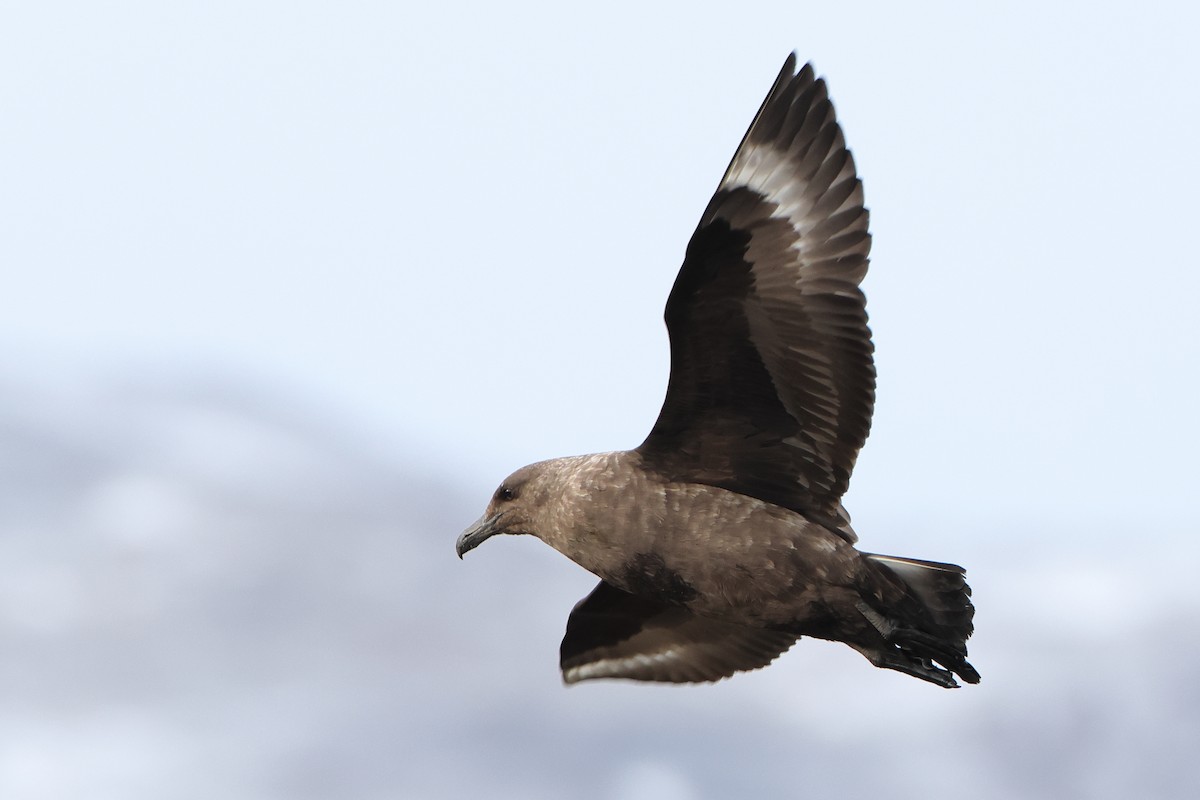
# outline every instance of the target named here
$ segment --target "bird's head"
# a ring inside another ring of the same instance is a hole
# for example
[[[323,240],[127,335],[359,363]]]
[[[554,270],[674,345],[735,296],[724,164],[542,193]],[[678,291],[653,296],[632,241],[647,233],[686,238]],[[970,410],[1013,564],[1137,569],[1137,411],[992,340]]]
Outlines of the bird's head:
[[[495,491],[484,514],[458,537],[455,550],[460,558],[487,539],[498,534],[529,534],[538,535],[540,528],[539,521],[544,515],[548,500],[553,494],[550,487],[548,461],[524,467],[506,478]]]

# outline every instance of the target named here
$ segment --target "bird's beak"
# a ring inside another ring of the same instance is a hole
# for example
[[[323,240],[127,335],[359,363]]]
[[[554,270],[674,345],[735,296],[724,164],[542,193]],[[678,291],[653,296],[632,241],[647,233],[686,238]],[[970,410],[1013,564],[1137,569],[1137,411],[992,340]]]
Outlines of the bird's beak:
[[[469,551],[473,549],[487,539],[494,535],[502,532],[499,525],[500,513],[489,516],[485,514],[465,530],[458,538],[456,544],[456,552],[460,559]]]

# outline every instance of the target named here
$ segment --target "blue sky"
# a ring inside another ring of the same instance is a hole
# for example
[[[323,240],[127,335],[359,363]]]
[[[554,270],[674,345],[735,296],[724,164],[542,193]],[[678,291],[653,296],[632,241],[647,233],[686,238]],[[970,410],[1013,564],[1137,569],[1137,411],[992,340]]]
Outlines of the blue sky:
[[[1,599],[29,649],[18,667],[50,676],[13,699],[44,737],[1,731],[0,787],[26,786],[12,764],[67,759],[88,775],[87,742],[66,754],[53,726],[83,717],[102,732],[114,717],[101,679],[65,710],[45,710],[61,688],[45,665],[104,637],[80,611],[117,581],[129,547],[168,573],[178,559],[234,553],[269,572],[234,540],[211,540],[205,519],[260,533],[265,552],[288,551],[287,526],[358,530],[364,564],[397,559],[399,574],[435,593],[328,599],[382,630],[408,625],[443,659],[498,658],[487,679],[510,687],[502,699],[469,693],[492,711],[446,716],[505,738],[504,713],[538,703],[548,729],[575,736],[566,703],[613,710],[612,731],[636,724],[645,697],[688,719],[695,702],[735,717],[747,703],[783,736],[855,740],[832,705],[776,707],[764,697],[821,680],[823,662],[785,662],[710,695],[606,686],[581,700],[560,700],[552,659],[563,619],[591,580],[535,542],[494,542],[463,564],[440,560],[504,474],[537,458],[636,446],[654,421],[666,383],[669,351],[660,313],[691,230],[784,57],[793,49],[825,76],[865,186],[875,243],[866,288],[880,375],[876,421],[847,500],[866,549],[965,563],[979,597],[981,687],[939,697],[875,677],[848,658],[840,680],[904,709],[904,723],[921,729],[982,719],[1018,743],[1021,718],[996,710],[1046,707],[1021,664],[1036,658],[1086,705],[1143,676],[1110,665],[1080,684],[1075,668],[1134,639],[1171,662],[1153,627],[1200,603],[1184,567],[1198,553],[1193,498],[1198,346],[1192,306],[1200,285],[1190,246],[1200,174],[1195,9],[1180,3],[1137,10],[1126,4],[788,4],[575,8],[554,5],[231,3],[10,4],[0,9],[0,374],[9,511],[0,520],[13,583]],[[619,746],[595,796],[713,797],[682,754],[651,757]],[[239,645],[212,605],[230,576],[217,569],[195,584],[196,622],[220,653]],[[398,715],[434,714],[450,690],[402,688],[439,677],[414,664],[401,648]],[[1167,686],[1158,701],[1124,695],[1108,725],[1175,731]],[[162,796],[137,733],[124,745],[134,779],[114,778],[113,796]],[[330,711],[311,714],[314,731],[344,717],[374,731],[358,696],[330,678]],[[471,594],[498,592],[528,616],[520,631],[531,651],[497,656],[514,617]],[[409,796],[447,796],[495,783],[487,771],[440,789],[432,766]],[[290,783],[258,783],[232,768],[213,790],[291,797]],[[521,761],[512,796],[553,796],[562,786]],[[384,750],[351,770],[378,778],[360,796],[396,787]],[[313,575],[303,569],[271,581],[254,577],[298,604]],[[233,666],[228,681],[207,688],[232,710],[238,685],[267,691]],[[247,738],[247,753],[289,752],[267,728]],[[148,649],[168,648],[155,623],[130,619]],[[160,701],[133,691],[133,731]],[[452,763],[448,747],[424,742],[423,764]],[[482,765],[518,756],[473,740]],[[1061,796],[1064,775],[1020,788]],[[278,653],[304,653],[299,622]],[[364,657],[352,642],[337,650],[349,670]],[[52,610],[26,631],[24,603]],[[1194,633],[1175,634],[1182,652],[1198,652]],[[385,697],[389,671],[382,665],[370,684]],[[1087,714],[1062,711],[1064,732]],[[385,714],[380,729],[413,733]],[[476,614],[465,630],[449,612]]]

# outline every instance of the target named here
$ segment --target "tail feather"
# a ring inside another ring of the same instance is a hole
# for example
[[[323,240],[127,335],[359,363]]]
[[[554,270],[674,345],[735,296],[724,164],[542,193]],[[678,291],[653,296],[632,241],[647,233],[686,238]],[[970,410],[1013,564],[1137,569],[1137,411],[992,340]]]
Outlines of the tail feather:
[[[868,560],[899,580],[907,591],[905,601],[891,606],[884,614],[890,628],[885,637],[896,647],[886,654],[881,665],[907,672],[943,685],[956,685],[928,662],[935,661],[968,683],[979,683],[979,673],[966,661],[966,640],[972,635],[974,608],[970,600],[971,590],[965,579],[965,570],[957,565],[891,556],[864,554]]]
[[[891,556],[868,554],[870,560],[885,567],[901,579],[919,600],[937,625],[952,630],[965,641],[973,631],[974,607],[970,600],[971,590],[965,579],[965,570],[957,565]]]

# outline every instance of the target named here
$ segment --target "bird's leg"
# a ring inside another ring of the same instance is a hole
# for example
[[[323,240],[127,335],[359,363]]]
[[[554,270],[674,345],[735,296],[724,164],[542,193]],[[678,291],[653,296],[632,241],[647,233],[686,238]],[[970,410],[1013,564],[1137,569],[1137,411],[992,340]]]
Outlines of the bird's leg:
[[[877,666],[895,670],[936,684],[945,688],[958,688],[959,684],[955,680],[952,672],[936,665],[930,659],[917,657],[903,650],[897,648],[883,651],[867,657]]]
[[[941,639],[913,628],[896,628],[887,634],[886,639],[890,644],[894,644],[901,648],[915,652],[927,651],[941,663],[949,665],[962,661],[964,655],[948,645]]]
[[[938,638],[922,631],[911,628],[898,628],[886,637],[888,642],[895,645],[905,652],[923,659],[932,658],[970,683],[979,683],[979,675],[972,666],[966,661],[965,652]]]

